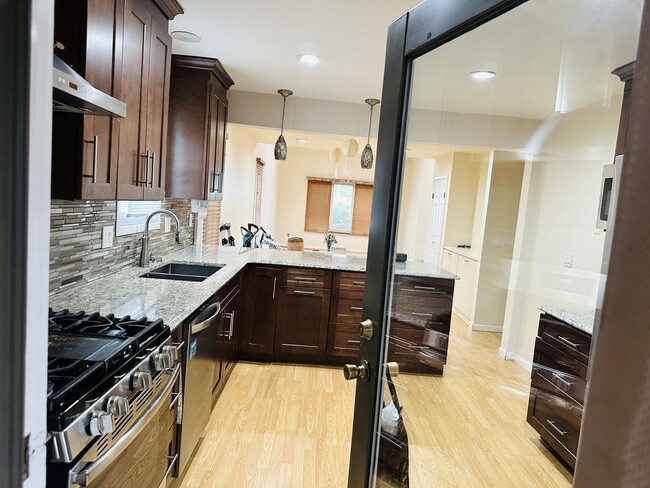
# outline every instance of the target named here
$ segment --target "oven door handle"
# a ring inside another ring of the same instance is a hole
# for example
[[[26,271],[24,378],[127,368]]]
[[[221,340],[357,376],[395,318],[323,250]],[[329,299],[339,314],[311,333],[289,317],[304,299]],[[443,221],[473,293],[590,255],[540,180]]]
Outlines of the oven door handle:
[[[89,464],[83,461],[74,466],[69,473],[69,487],[74,488],[87,486],[109,467],[112,462],[117,458],[146,427],[168,395],[176,381],[180,375],[180,362],[173,369],[169,370],[169,380],[156,399],[149,407],[143,415],[124,436],[119,439],[107,452],[96,461]]]

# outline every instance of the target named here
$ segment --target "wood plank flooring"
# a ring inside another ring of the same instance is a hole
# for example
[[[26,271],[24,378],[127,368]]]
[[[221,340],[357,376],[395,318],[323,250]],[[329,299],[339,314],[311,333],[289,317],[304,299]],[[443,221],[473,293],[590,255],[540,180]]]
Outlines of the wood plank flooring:
[[[410,483],[411,488],[494,487],[571,487],[572,477],[541,443],[537,434],[525,421],[530,378],[528,374],[513,362],[502,360],[497,354],[500,334],[470,331],[462,322],[453,319],[447,367],[443,378],[414,375],[399,375],[395,381],[409,437]],[[182,483],[182,488],[209,487],[229,487],[325,488],[346,487],[354,400],[354,383],[344,381],[341,369],[291,365],[238,363],[212,414],[205,437]]]

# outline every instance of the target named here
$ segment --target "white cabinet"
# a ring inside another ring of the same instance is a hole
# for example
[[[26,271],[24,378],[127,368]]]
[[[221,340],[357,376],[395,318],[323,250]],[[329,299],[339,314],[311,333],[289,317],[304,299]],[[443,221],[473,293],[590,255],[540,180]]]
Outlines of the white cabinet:
[[[443,252],[442,267],[447,270],[456,274],[459,278],[455,285],[453,303],[453,310],[472,327],[473,324],[476,301],[476,292],[478,276],[478,263],[477,259],[464,253],[456,252],[448,248],[444,248]]]

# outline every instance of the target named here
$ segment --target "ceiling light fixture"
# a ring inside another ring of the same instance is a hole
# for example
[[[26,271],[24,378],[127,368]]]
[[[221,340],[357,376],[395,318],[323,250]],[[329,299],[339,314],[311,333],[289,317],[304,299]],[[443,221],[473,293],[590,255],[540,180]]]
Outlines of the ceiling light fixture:
[[[301,144],[304,144],[308,142],[308,140],[304,138],[297,138],[296,141]]]
[[[191,32],[178,30],[179,31],[174,31],[170,34],[174,39],[185,42],[193,43],[197,43],[201,41],[201,38],[197,35]]]
[[[301,63],[311,65],[315,65],[319,64],[323,62],[322,58],[316,55],[312,54],[301,54],[297,57]]]
[[[474,71],[469,73],[469,76],[476,80],[488,80],[494,78],[496,75],[496,73],[492,71],[478,70],[480,71]]]
[[[281,124],[281,133],[277,140],[275,144],[274,151],[274,156],[276,160],[286,160],[287,152],[287,147],[285,139],[283,135],[283,130],[285,111],[286,101],[287,97],[291,96],[294,93],[290,90],[286,89],[281,89],[277,91],[283,98],[283,104]]]
[[[365,169],[371,169],[373,164],[374,158],[372,149],[369,143],[370,135],[371,131],[372,117],[374,106],[380,103],[379,99],[370,98],[365,100],[365,103],[370,106],[370,112],[369,123],[368,138],[367,143],[362,153],[361,158],[361,167]]]

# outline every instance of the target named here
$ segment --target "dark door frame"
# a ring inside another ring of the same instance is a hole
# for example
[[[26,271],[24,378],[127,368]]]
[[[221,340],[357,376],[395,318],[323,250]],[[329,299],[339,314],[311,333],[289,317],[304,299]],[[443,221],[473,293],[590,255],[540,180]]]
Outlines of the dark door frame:
[[[25,453],[24,438],[26,300],[28,179],[30,44],[31,1],[11,0],[0,5],[0,64],[2,71],[0,82],[0,143],[3,161],[0,182],[0,277],[0,309],[3,313],[2,339],[0,343],[0,384],[2,388],[0,401],[0,487],[18,487],[22,485]]]
[[[390,281],[396,242],[396,225],[398,216],[413,60],[528,1],[526,0],[425,0],[393,23],[388,30],[377,153],[375,180],[367,264],[364,306],[365,318],[372,320],[375,330],[373,338],[360,344],[360,357],[369,361],[371,373],[369,382],[357,381],[348,487],[371,487],[376,466],[377,436],[384,374],[377,370],[384,356],[388,318],[387,311],[390,295]],[[650,202],[647,186],[650,179],[650,165],[643,165],[643,154],[650,154],[650,139],[646,135],[650,126],[650,99],[640,104],[643,93],[650,93],[650,46],[637,59],[637,73],[647,74],[643,87],[636,81],[632,100],[633,107],[627,141],[634,141],[639,148],[626,154],[625,170],[620,185],[621,196],[628,195],[617,207],[617,226],[610,266],[634,265],[625,254],[624,241],[633,238],[637,241],[637,259],[648,253],[647,244],[650,240],[650,222],[646,217]],[[623,276],[610,272],[605,293],[605,304],[618,299],[619,311],[625,310],[625,291],[631,282]],[[637,271],[634,282],[644,285],[636,290],[646,316],[650,316],[650,302],[646,294],[650,287],[650,258]],[[604,374],[621,356],[597,352],[591,364],[597,361]],[[639,46],[650,45],[649,6],[647,1]],[[604,315],[596,332],[596,341],[604,328],[616,328],[617,320],[611,315]],[[589,431],[599,427],[587,414],[581,437],[590,438]],[[596,453],[593,459],[578,464],[577,481],[581,470],[587,471],[600,461]],[[650,354],[645,354],[641,363],[644,367],[638,374],[650,371]],[[640,192],[645,183],[642,206],[632,192]],[[642,345],[650,344],[650,326],[643,337]],[[635,167],[643,179],[635,181],[631,167]],[[628,226],[619,223],[623,212],[627,212]],[[646,440],[650,437],[650,429],[643,429]],[[639,456],[639,463],[648,458],[648,453]],[[598,383],[596,370],[591,378],[594,383]],[[635,309],[627,308],[627,316],[631,317]],[[581,439],[580,454],[587,449]],[[646,239],[639,239],[639,225]],[[645,468],[650,472],[650,463],[643,461]],[[597,486],[618,486],[602,483]],[[638,316],[636,324],[642,326]],[[612,431],[617,423],[612,422]]]

